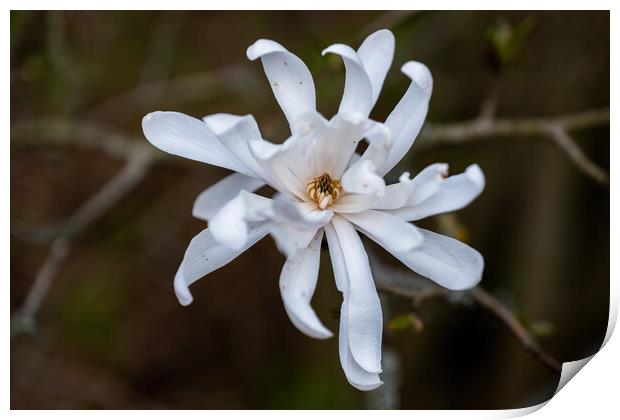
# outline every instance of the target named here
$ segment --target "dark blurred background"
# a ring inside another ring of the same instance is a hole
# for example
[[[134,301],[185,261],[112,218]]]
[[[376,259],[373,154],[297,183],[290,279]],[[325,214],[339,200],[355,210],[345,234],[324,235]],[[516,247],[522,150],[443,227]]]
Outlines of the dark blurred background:
[[[21,307],[47,254],[51,233],[122,168],[124,160],[86,144],[86,125],[110,134],[98,136],[100,143],[120,134],[142,145],[141,116],[156,110],[174,110],[197,116],[220,112],[254,114],[266,139],[284,140],[288,130],[259,65],[246,60],[245,48],[260,37],[276,39],[307,62],[316,82],[319,110],[328,117],[336,112],[343,85],[342,62],[320,55],[322,48],[339,41],[356,47],[373,30],[390,26],[396,37],[396,56],[372,118],[383,121],[410,83],[398,68],[410,58],[428,64],[436,80],[428,120],[438,124],[473,119],[490,90],[497,89],[497,115],[506,118],[555,116],[609,106],[609,12],[11,12],[11,316]],[[225,170],[173,157],[157,161],[133,190],[76,237],[36,315],[36,329],[14,333],[11,339],[11,407],[16,408],[373,408],[372,398],[348,385],[339,365],[337,339],[318,341],[303,336],[288,322],[276,283],[284,259],[268,238],[191,288],[196,297],[191,307],[180,307],[172,290],[172,279],[189,241],[205,225],[191,216],[192,203],[200,191],[227,174]],[[466,240],[485,256],[486,266],[481,285],[510,308],[549,354],[563,362],[585,357],[599,349],[607,326],[609,295],[609,190],[583,175],[553,143],[542,137],[504,137],[458,145],[432,145],[421,138],[390,179],[395,180],[402,169],[416,172],[431,162],[449,162],[452,174],[478,162],[488,178],[485,192],[455,219],[431,219],[422,225],[441,231],[445,221],[457,220]],[[400,364],[399,407],[416,409],[492,409],[525,407],[551,397],[560,377],[531,356],[497,318],[475,304],[434,299],[417,308],[415,328],[402,328],[394,321],[385,333]],[[336,333],[340,297],[335,288],[328,256],[324,253],[314,306],[321,319]],[[572,133],[587,156],[609,171],[609,124],[603,124]],[[388,322],[410,311],[408,299],[384,295]],[[507,30],[514,41],[506,48],[493,42]],[[60,122],[66,128],[54,133],[51,127]]]

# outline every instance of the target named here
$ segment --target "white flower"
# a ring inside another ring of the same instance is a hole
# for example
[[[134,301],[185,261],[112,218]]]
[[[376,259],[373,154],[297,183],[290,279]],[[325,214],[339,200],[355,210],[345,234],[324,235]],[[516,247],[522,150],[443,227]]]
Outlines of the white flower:
[[[484,177],[478,165],[471,165],[463,174],[447,177],[447,164],[432,164],[410,180],[408,172],[402,175],[398,183],[386,186],[383,178],[408,152],[424,122],[432,89],[432,77],[426,65],[412,61],[405,63],[400,70],[413,81],[384,124],[367,118],[377,99],[393,57],[394,37],[389,30],[381,30],[369,36],[356,51],[346,45],[334,44],[322,52],[342,56],[346,70],[346,82],[338,113],[329,121],[316,112],[314,83],[309,71],[301,60],[274,41],[260,39],[247,49],[249,60],[260,59],[275,96],[288,120],[292,134],[283,144],[276,144],[263,140],[254,117],[225,114],[210,115],[200,120],[176,112],[153,112],[143,118],[143,132],[151,143],[166,152],[236,171],[201,193],[195,202],[193,215],[209,222],[209,227],[192,239],[174,281],[174,289],[181,304],[188,305],[193,300],[188,287],[197,280],[228,263],[269,233],[287,258],[280,277],[280,288],[285,310],[294,325],[308,336],[324,339],[333,336],[310,306],[318,275],[321,242],[326,235],[337,288],[343,293],[339,343],[341,364],[349,382],[358,389],[371,390],[380,385],[382,324],[381,306],[359,231],[380,245],[411,269],[447,288],[457,290],[470,288],[479,282],[483,269],[483,258],[478,252],[457,240],[418,228],[409,222],[462,208],[478,196],[484,187]],[[270,199],[253,193],[265,184],[277,191]],[[363,138],[369,143],[361,157],[354,152]]]

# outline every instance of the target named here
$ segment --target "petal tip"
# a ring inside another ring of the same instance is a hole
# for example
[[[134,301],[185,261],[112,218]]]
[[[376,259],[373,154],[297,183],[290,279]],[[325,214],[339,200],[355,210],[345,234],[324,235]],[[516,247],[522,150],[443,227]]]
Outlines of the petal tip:
[[[173,284],[175,294],[179,302],[182,306],[186,306],[190,305],[193,301],[193,297],[187,286],[181,273],[181,267],[176,275]]]
[[[414,61],[408,61],[401,67],[401,71],[409,77],[425,91],[427,92],[431,92],[433,87],[433,82],[432,75],[429,68],[424,64],[420,62]]]
[[[482,189],[485,185],[485,179],[484,174],[481,169],[477,164],[472,164],[466,168],[465,172],[470,180],[478,187]]]

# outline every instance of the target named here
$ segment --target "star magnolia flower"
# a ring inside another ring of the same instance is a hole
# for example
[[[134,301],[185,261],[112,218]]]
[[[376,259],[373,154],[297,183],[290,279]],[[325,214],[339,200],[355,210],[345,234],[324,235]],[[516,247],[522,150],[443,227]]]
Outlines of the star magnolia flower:
[[[357,51],[343,44],[335,44],[322,51],[342,57],[346,71],[344,92],[337,114],[329,121],[316,112],[314,83],[309,70],[299,58],[274,41],[260,39],[247,49],[249,60],[260,59],[275,96],[290,125],[292,135],[280,145],[263,140],[254,117],[225,114],[210,115],[200,120],[176,112],[155,112],[143,117],[144,136],[155,146],[166,152],[236,171],[199,194],[193,209],[194,216],[208,222],[208,227],[191,240],[174,281],[174,290],[181,304],[188,305],[193,299],[188,287],[199,279],[225,265],[270,233],[286,258],[279,282],[285,310],[294,325],[310,337],[323,339],[333,336],[319,319],[310,304],[317,280],[322,239],[326,236],[337,288],[344,295],[340,316],[339,350],[342,367],[349,382],[359,390],[370,390],[380,386],[382,325],[382,311],[366,253],[357,231],[373,240],[414,271],[449,289],[458,290],[470,288],[480,281],[483,269],[483,258],[478,252],[457,240],[418,228],[409,222],[437,214],[457,210],[469,204],[484,188],[484,177],[478,165],[469,166],[463,174],[447,177],[448,165],[441,163],[430,165],[411,180],[406,171],[395,184],[385,186],[383,178],[406,154],[420,130],[425,119],[432,89],[432,77],[426,65],[412,61],[405,63],[400,70],[413,81],[384,124],[367,118],[377,99],[393,57],[394,37],[389,30],[381,30],[369,36]],[[277,193],[271,198],[253,193],[266,184]],[[361,156],[354,152],[364,138],[368,144]]]

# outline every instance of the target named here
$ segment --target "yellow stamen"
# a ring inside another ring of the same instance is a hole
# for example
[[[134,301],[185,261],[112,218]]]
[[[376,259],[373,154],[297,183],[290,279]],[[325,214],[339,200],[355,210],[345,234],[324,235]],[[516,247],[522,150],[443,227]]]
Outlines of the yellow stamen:
[[[337,179],[332,179],[329,174],[325,173],[312,179],[307,184],[307,192],[310,199],[317,203],[320,208],[324,209],[338,199],[342,191],[342,187],[340,181]]]

